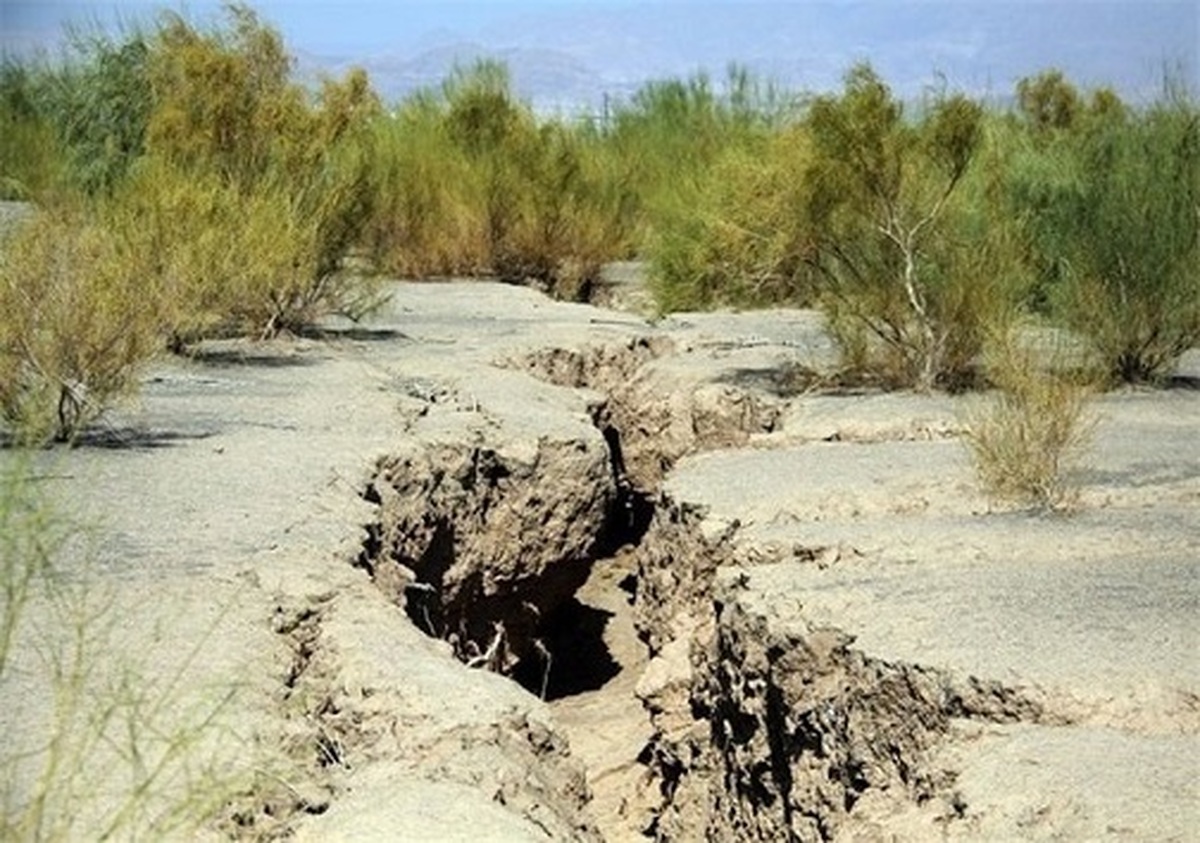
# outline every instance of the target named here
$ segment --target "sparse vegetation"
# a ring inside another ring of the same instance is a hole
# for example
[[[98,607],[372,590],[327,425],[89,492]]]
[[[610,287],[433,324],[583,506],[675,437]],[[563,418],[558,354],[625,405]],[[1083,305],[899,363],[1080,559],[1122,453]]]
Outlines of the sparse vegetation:
[[[181,693],[196,653],[185,654],[171,675],[148,678],[141,667],[115,654],[110,642],[116,625],[112,600],[75,558],[68,567],[68,558],[88,551],[86,542],[78,542],[79,527],[54,514],[32,486],[29,460],[19,458],[0,465],[0,684],[10,701],[19,694],[28,704],[16,716],[0,752],[0,837],[6,840],[135,839],[191,836],[214,819],[224,805],[249,786],[253,764],[228,766],[200,751],[224,728],[218,723],[234,689],[197,701]]]
[[[118,35],[76,35],[70,59],[61,64],[7,62],[0,73],[1,190],[40,204],[46,213],[9,247],[25,256],[5,262],[5,324],[0,326],[0,396],[8,423],[27,441],[68,440],[135,382],[136,365],[161,345],[179,351],[207,337],[299,331],[329,312],[360,316],[380,300],[367,268],[407,276],[483,275],[539,286],[565,299],[588,299],[605,261],[634,256],[646,258],[660,309],[816,305],[825,311],[849,372],[892,386],[961,389],[978,382],[984,341],[1029,310],[1086,336],[1116,381],[1158,381],[1200,337],[1200,118],[1193,99],[1175,89],[1149,108],[1129,108],[1110,90],[1080,91],[1055,69],[1021,80],[1010,112],[989,111],[964,95],[934,92],[918,103],[901,103],[868,64],[850,69],[842,92],[804,99],[733,67],[721,86],[704,76],[652,82],[594,122],[541,118],[515,95],[504,67],[489,61],[458,70],[442,85],[385,108],[360,70],[305,90],[291,78],[292,63],[281,37],[245,6],[231,5],[220,25],[204,30],[175,14]],[[56,224],[68,247],[53,257],[45,243]],[[42,307],[42,303],[106,301],[104,309]],[[133,327],[110,341],[116,323]]]
[[[358,318],[380,302],[379,276],[485,276],[539,287],[562,299],[587,301],[606,261],[633,256],[647,261],[660,310],[791,305],[820,307],[841,350],[846,373],[886,387],[957,390],[990,386],[965,415],[965,441],[983,489],[997,501],[1057,512],[1076,503],[1075,472],[1091,438],[1091,391],[1120,383],[1161,383],[1200,337],[1200,112],[1193,98],[1175,89],[1151,106],[1127,106],[1112,91],[1081,92],[1056,70],[1022,81],[1006,114],[944,90],[919,103],[901,102],[867,64],[850,69],[842,91],[802,100],[734,69],[721,89],[702,76],[652,82],[599,123],[542,117],[518,99],[503,66],[486,62],[456,71],[441,87],[383,104],[361,70],[306,88],[297,82],[283,38],[245,6],[234,5],[208,30],[172,13],[141,30],[77,37],[66,61],[0,64],[0,198],[28,201],[34,213],[0,236],[0,412],[4,450],[74,442],[112,406],[135,392],[143,367],[159,353],[186,353],[209,338],[303,332],[331,313]],[[32,682],[41,693],[43,744],[0,748],[0,839],[159,838],[227,819],[217,832],[252,833],[236,802],[274,774],[206,754],[233,692],[226,688],[199,702],[179,692],[191,656],[166,678],[107,658],[112,609],[85,577],[61,576],[68,531],[33,495],[21,454],[0,471],[0,684]],[[1012,339],[1029,313],[1076,338],[1103,372],[1083,373]],[[328,766],[344,763],[338,735],[319,724],[296,739]],[[333,702],[315,693],[292,702],[299,719]]]
[[[26,460],[18,459],[0,472],[0,587],[0,678],[6,674],[16,637],[31,597],[48,572],[56,546],[61,542],[62,536],[46,509],[32,504]]]
[[[1062,510],[1074,504],[1077,492],[1072,475],[1084,454],[1095,423],[1086,406],[1092,388],[1087,372],[1066,364],[1065,351],[1052,352],[1021,345],[1010,335],[988,354],[987,373],[996,391],[980,398],[966,414],[965,439],[983,489],[996,500],[1050,510]]]

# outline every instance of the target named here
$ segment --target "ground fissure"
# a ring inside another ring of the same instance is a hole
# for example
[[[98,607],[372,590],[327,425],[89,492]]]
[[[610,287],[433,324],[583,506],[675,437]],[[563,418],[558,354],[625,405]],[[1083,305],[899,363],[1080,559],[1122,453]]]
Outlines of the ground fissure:
[[[1186,390],[1113,394],[1096,400],[1103,416],[1075,515],[1058,519],[993,509],[977,492],[956,435],[958,398],[790,387],[778,374],[794,365],[823,374],[832,360],[818,315],[802,311],[674,316],[654,325],[510,288],[450,283],[398,284],[376,327],[342,339],[247,345],[245,360],[168,361],[154,374],[118,448],[88,442],[44,467],[46,491],[89,512],[113,500],[99,562],[129,611],[114,632],[167,679],[180,676],[179,653],[195,653],[182,701],[203,710],[208,689],[237,687],[210,739],[230,768],[254,779],[250,794],[231,805],[223,833],[249,839],[452,839],[466,828],[506,840],[759,839],[1185,838],[1200,823],[1194,773],[1200,722],[1196,650],[1197,392]],[[37,693],[19,682],[3,688],[15,721],[9,740],[38,741]],[[160,605],[164,620],[138,615],[148,602]]]
[[[619,331],[616,339],[544,341],[492,355],[472,377],[451,377],[406,418],[407,443],[379,462],[366,495],[381,516],[369,528],[361,563],[420,630],[448,642],[463,663],[504,674],[546,701],[588,778],[591,818],[606,839],[828,840],[891,834],[969,837],[1026,822],[985,788],[991,747],[1020,746],[1034,732],[1082,750],[1121,740],[1086,728],[1193,733],[1182,697],[1167,691],[1146,709],[1075,696],[1051,648],[1021,662],[1032,641],[1020,626],[987,627],[1005,617],[1023,618],[1021,576],[1055,576],[1042,549],[1106,541],[1085,518],[1065,524],[996,513],[965,480],[956,398],[819,387],[836,365],[809,314],[760,316],[752,335],[728,314]],[[794,390],[780,372],[813,372],[813,385]],[[1069,579],[1047,583],[1051,593],[1070,596]],[[1048,809],[1054,829],[1076,815]],[[1125,523],[1119,502],[1107,530]],[[1077,756],[1048,759],[1066,771]]]
[[[502,426],[483,424],[467,444],[437,444],[381,459],[365,494],[381,517],[370,525],[360,563],[424,633],[447,640],[465,665],[502,673],[549,702],[588,769],[595,820],[609,839],[720,837],[724,839],[831,840],[865,795],[921,804],[942,800],[947,823],[963,812],[952,773],[928,761],[955,718],[1045,722],[1041,701],[1010,689],[865,657],[836,628],[804,627],[781,637],[766,619],[735,599],[743,581],[718,577],[724,566],[792,561],[824,567],[856,552],[848,546],[740,546],[736,520],[713,533],[704,512],[664,492],[660,482],[681,457],[771,433],[787,403],[768,391],[722,386],[717,400],[698,399],[707,385],[693,385],[689,395],[667,393],[644,368],[678,348],[672,343],[635,339],[616,346],[543,350],[504,361],[505,366],[582,394],[590,430],[564,442],[533,432],[525,449],[508,440]],[[656,414],[687,435],[666,437]],[[597,729],[619,732],[618,742],[592,739]]]

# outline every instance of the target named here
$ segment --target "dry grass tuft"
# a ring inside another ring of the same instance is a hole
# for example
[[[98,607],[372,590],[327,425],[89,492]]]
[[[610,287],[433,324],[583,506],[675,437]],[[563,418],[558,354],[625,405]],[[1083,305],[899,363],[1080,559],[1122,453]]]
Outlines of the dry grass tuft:
[[[1092,390],[1090,379],[1060,365],[1046,365],[1032,349],[1016,347],[1011,341],[1002,349],[989,355],[987,370],[996,391],[966,412],[966,441],[981,485],[992,499],[1056,512],[1072,508],[1078,502],[1078,489],[1071,477],[1090,441],[1096,419],[1088,412],[1087,402]],[[1062,361],[1061,354],[1050,359]]]

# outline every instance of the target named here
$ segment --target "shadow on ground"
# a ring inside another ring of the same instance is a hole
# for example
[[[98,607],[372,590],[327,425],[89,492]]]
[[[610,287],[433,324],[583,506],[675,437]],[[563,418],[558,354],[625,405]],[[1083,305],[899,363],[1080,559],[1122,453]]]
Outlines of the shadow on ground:
[[[323,341],[332,340],[346,340],[358,342],[383,342],[412,340],[411,337],[398,330],[393,329],[362,326],[339,328],[324,327],[308,329],[300,334],[303,338]]]
[[[233,367],[237,366],[271,368],[310,367],[322,361],[317,355],[304,355],[292,353],[276,353],[269,351],[254,351],[243,348],[227,349],[223,348],[215,349],[202,348],[189,353],[186,357],[193,362],[203,365],[218,367]]]

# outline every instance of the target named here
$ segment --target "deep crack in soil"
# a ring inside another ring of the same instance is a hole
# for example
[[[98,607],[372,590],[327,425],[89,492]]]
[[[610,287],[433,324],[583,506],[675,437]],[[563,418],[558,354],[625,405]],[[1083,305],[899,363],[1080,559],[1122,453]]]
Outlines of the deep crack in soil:
[[[423,632],[449,641],[465,664],[506,674],[553,705],[555,718],[587,770],[593,820],[606,839],[834,840],[862,803],[931,806],[940,824],[962,821],[967,808],[952,771],[933,760],[956,721],[1058,725],[1070,722],[1034,691],[870,657],[840,630],[803,621],[783,627],[743,597],[745,574],[722,576],[719,568],[790,560],[823,568],[858,553],[843,545],[738,548],[736,520],[717,533],[702,524],[704,513],[662,491],[661,480],[682,456],[733,444],[774,429],[786,403],[763,388],[722,386],[716,393],[663,394],[663,382],[642,376],[647,366],[673,348],[667,341],[638,340],[580,350],[549,349],[503,363],[555,385],[600,394],[587,405],[593,434],[572,441],[538,434],[524,448],[480,434],[469,444],[441,444],[382,460],[364,496],[378,507],[380,519],[369,525],[360,563]]]
[[[623,345],[541,351],[507,364],[557,386],[601,393],[588,411],[605,451],[606,473],[578,464],[579,443],[556,443],[538,435],[533,453],[515,457],[504,443],[439,444],[417,453],[382,460],[363,497],[379,507],[380,521],[368,525],[360,563],[422,632],[449,641],[465,665],[501,672],[549,702],[588,774],[592,815],[605,839],[688,839],[703,834],[765,839],[779,835],[826,840],[865,789],[899,784],[917,799],[928,799],[944,781],[920,769],[917,758],[948,724],[948,714],[927,687],[916,687],[904,670],[865,663],[825,631],[753,655],[731,642],[727,611],[712,590],[717,568],[731,556],[732,531],[715,539],[702,535],[695,514],[663,500],[657,484],[682,455],[745,441],[750,434],[771,430],[780,406],[770,394],[724,387],[715,401],[657,395],[658,383],[638,381],[642,367],[672,348],[667,342],[633,340]],[[772,672],[743,678],[738,671],[761,657],[807,676],[815,670],[834,684],[855,682],[816,704],[806,704]],[[865,756],[851,748],[864,730],[891,736],[879,754]],[[804,666],[787,654],[809,654]]]

